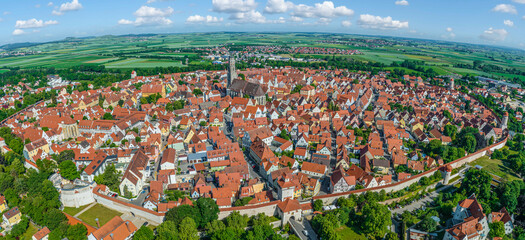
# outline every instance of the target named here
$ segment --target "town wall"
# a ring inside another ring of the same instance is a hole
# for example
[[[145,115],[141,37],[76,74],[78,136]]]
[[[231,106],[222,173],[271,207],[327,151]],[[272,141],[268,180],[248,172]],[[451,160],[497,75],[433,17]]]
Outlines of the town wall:
[[[59,189],[60,193],[60,198],[61,202],[64,207],[73,207],[77,208],[81,206],[87,205],[95,202],[93,191],[97,183],[93,183],[85,186],[72,188],[73,189],[62,189],[64,188]]]
[[[241,215],[245,214],[251,217],[256,215],[260,213],[263,213],[268,216],[272,216],[276,214],[277,204],[282,201],[279,200],[277,201],[273,201],[268,203],[250,206],[242,206],[238,207],[222,208],[220,210],[219,217],[219,221],[225,218],[229,215],[234,211],[238,211]]]
[[[118,199],[112,198],[103,194],[99,193],[100,185],[93,189],[93,194],[96,201],[104,206],[117,211],[124,213],[128,212],[137,217],[140,217],[145,219],[149,222],[155,225],[159,225],[163,222],[165,215],[164,213],[160,213],[141,207],[122,201]]]
[[[388,193],[391,192],[395,192],[401,190],[410,186],[411,184],[416,183],[423,177],[429,177],[433,175],[440,168],[433,168],[433,169],[411,177],[411,178],[395,183],[383,186],[371,188],[348,191],[348,192],[337,193],[318,196],[313,197],[313,200],[321,199],[325,205],[335,203],[336,200],[341,197],[347,197],[352,194],[361,194],[368,191],[377,192],[384,190]],[[453,168],[458,168],[492,152],[497,149],[500,149],[504,147],[509,137],[507,137],[499,142],[477,151],[473,153],[446,164],[443,166],[449,165]]]

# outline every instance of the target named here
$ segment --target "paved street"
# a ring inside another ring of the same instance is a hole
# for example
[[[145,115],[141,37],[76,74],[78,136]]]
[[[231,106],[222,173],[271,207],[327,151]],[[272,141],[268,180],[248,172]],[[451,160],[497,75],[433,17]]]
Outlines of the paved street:
[[[401,208],[399,208],[392,210],[392,213],[396,214],[400,214],[404,212],[405,211],[409,211],[411,212],[424,206],[428,203],[430,203],[434,200],[432,199],[438,196],[438,193],[435,191],[431,193],[430,192],[429,196],[425,196],[425,197],[410,204]]]
[[[316,234],[314,230],[312,228],[308,221],[302,220],[304,221],[295,221],[294,219],[290,219],[289,222],[296,235],[298,235],[301,240],[314,240],[318,239]],[[304,233],[305,228],[308,233],[307,237]]]
[[[439,192],[443,191],[453,186],[458,183],[462,180],[464,171],[460,174],[461,178],[458,180],[452,183],[450,183],[444,187],[430,193],[429,196],[425,196],[425,197],[410,204],[401,208],[396,209],[392,210],[393,215],[394,214],[400,214],[404,212],[405,211],[409,211],[411,212],[420,208],[433,201],[433,199],[439,195]]]

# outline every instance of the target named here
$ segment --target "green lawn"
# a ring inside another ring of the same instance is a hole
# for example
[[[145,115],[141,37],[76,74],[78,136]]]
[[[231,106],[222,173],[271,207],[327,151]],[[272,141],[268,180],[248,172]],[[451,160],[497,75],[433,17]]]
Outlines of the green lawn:
[[[90,205],[88,204],[89,205],[82,206],[78,208],[70,207],[64,207],[63,213],[64,212],[72,216],[76,215],[78,213]]]
[[[502,161],[497,159],[491,159],[487,156],[484,156],[474,161],[469,164],[470,166],[474,166],[478,165],[483,167],[483,169],[489,172],[502,178],[510,181],[515,180],[520,180],[520,178],[515,174],[513,170],[505,166],[504,165]]]
[[[364,240],[368,239],[366,237],[357,233],[352,229],[346,226],[341,226],[335,230],[339,235],[341,238],[342,239],[355,239],[360,240],[360,239]]]
[[[22,240],[31,240],[33,235],[38,231],[37,227],[32,223],[30,223],[26,231],[19,239]]]
[[[119,212],[105,207],[99,204],[97,204],[85,212],[78,216],[79,219],[92,226],[97,227],[97,224],[95,219],[98,218],[99,220],[100,226],[102,226],[116,216],[119,216],[123,214]]]

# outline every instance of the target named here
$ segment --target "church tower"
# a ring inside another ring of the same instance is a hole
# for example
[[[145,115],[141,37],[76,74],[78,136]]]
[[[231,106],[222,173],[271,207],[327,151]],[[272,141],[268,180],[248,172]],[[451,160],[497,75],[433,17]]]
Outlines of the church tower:
[[[509,115],[507,111],[505,111],[503,117],[501,125],[501,127],[503,131],[507,129],[508,125]]]
[[[454,80],[455,79],[451,78],[449,88],[451,89],[449,90],[454,90],[455,84],[454,85]]]
[[[230,54],[229,59],[229,63],[227,79],[228,80],[227,87],[229,88],[231,85],[234,79],[235,79],[238,77],[236,72],[235,61],[235,57]]]

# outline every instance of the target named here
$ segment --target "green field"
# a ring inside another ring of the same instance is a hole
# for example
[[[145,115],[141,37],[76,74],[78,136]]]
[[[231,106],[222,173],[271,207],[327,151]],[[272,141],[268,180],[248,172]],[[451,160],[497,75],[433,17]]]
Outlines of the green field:
[[[512,79],[517,77],[525,81],[525,76],[496,72],[484,72],[474,69],[453,67],[457,64],[473,64],[474,60],[479,60],[488,65],[505,68],[515,68],[525,72],[525,51],[514,49],[452,42],[355,35],[345,34],[315,33],[232,33],[217,32],[213,33],[196,33],[174,34],[106,36],[83,38],[68,38],[63,40],[19,48],[12,50],[21,51],[33,51],[38,53],[33,55],[10,57],[0,57],[0,74],[6,68],[11,67],[30,68],[47,67],[64,68],[84,64],[103,65],[109,68],[128,69],[162,67],[182,67],[186,57],[190,57],[190,64],[207,65],[209,61],[200,62],[198,57],[206,54],[195,48],[218,47],[226,46],[230,48],[241,47],[247,45],[267,45],[287,47],[310,47],[352,49],[360,51],[364,54],[350,56],[344,55],[336,55],[340,57],[364,61],[381,63],[387,66],[394,62],[402,62],[406,60],[417,60],[425,62],[424,69],[432,68],[438,75],[446,75],[454,73],[462,75],[471,74],[503,79]],[[277,53],[286,56],[297,57],[323,58],[327,55],[315,54],[299,54]],[[411,69],[395,67],[411,74],[417,73]]]
[[[482,168],[490,173],[491,173],[509,181],[516,180],[520,180],[519,176],[513,171],[509,168],[505,166],[504,165],[502,161],[497,159],[491,159],[487,156],[484,156],[474,161],[469,164],[470,166],[474,166],[478,165],[484,167]]]
[[[38,228],[32,223],[30,222],[28,227],[26,231],[19,239],[22,240],[31,240],[33,235],[37,232],[38,232]]]
[[[342,226],[334,230],[337,232],[341,239],[351,239],[364,240],[368,239],[366,237],[357,233],[352,229],[346,226]]]
[[[63,212],[64,212],[72,216],[74,216],[78,213],[82,211],[84,209],[90,205],[84,205],[86,206],[82,206],[78,208],[70,207],[64,207]]]
[[[98,218],[100,225],[101,226],[102,226],[116,216],[118,216],[122,215],[122,213],[107,208],[99,204],[97,204],[85,212],[78,216],[79,219],[92,226],[97,227],[97,223],[95,219]]]
[[[180,67],[184,66],[179,62],[181,61],[170,61],[156,60],[144,59],[140,59],[130,58],[132,59],[128,59],[104,64],[107,68],[143,68],[164,67]]]

